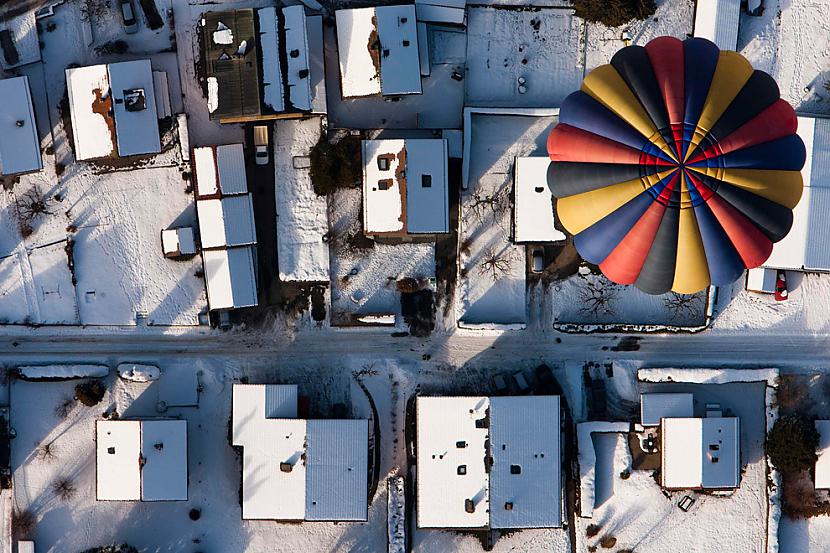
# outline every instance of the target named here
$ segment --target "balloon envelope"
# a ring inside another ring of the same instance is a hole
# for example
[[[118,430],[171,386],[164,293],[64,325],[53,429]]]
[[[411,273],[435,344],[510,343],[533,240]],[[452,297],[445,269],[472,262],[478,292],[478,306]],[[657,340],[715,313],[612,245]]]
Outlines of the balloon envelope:
[[[551,132],[546,143],[551,162],[547,176],[561,224],[574,236],[575,247],[584,259],[599,266],[607,277],[620,284],[632,284],[650,294],[699,292],[711,284],[726,285],[738,279],[745,269],[760,266],[768,259],[774,243],[785,237],[793,224],[792,210],[801,198],[803,184],[800,171],[806,159],[804,144],[796,133],[797,117],[791,106],[781,99],[775,80],[754,68],[737,52],[721,51],[708,39],[660,37],[643,46],[628,46],[617,52],[609,64],[594,69],[584,79],[580,90],[567,97],[560,108],[559,123]]]

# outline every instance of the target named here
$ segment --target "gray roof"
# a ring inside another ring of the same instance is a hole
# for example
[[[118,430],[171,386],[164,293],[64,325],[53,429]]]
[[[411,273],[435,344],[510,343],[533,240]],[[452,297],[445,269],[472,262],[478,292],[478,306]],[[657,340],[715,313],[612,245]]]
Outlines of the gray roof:
[[[366,521],[367,517],[368,425],[368,420],[309,420],[307,424],[306,483],[306,520],[329,521]]]
[[[273,418],[297,418],[298,394],[298,389],[297,385],[282,385],[270,384],[265,386],[265,403],[264,407],[266,419]]]
[[[537,528],[562,526],[561,489],[560,420],[559,396],[526,396],[522,397],[491,397],[490,402],[490,445],[493,462],[490,473],[490,527],[495,528]],[[510,467],[518,467],[518,475]]]
[[[244,149],[242,144],[231,144],[216,147],[216,161],[219,178],[219,187],[222,195],[227,195],[244,194],[248,192],[245,166]]]

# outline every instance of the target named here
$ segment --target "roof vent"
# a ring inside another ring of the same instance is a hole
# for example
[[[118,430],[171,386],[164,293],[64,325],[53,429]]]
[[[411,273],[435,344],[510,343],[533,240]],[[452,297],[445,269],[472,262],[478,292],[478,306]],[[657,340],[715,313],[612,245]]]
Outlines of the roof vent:
[[[128,89],[123,91],[125,109],[129,112],[134,112],[146,110],[146,100],[144,88],[137,88],[135,89]]]
[[[474,500],[467,498],[469,499],[465,499],[465,510],[466,512],[471,514],[475,512],[475,505],[473,501]]]
[[[293,471],[293,466],[291,463],[287,462],[281,462],[280,465],[280,471],[285,473],[289,473]]]

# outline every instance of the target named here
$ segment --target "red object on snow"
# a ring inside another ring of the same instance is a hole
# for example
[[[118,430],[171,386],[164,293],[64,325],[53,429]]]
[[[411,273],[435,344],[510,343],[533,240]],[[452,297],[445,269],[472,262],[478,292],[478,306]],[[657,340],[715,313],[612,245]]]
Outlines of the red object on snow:
[[[785,272],[782,270],[778,270],[777,272],[775,288],[775,293],[774,293],[776,301],[783,301],[788,299],[788,291]]]

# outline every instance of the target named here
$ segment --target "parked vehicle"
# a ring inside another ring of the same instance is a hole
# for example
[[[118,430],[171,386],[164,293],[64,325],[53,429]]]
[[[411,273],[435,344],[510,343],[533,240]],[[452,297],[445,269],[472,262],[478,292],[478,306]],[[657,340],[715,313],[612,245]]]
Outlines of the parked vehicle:
[[[254,126],[255,163],[258,165],[267,165],[269,162],[269,154],[268,150],[269,144],[268,127],[263,125]]]
[[[120,7],[126,34],[135,34],[138,30],[138,22],[135,13],[135,8],[133,0],[120,0]]]
[[[778,270],[777,272],[775,288],[775,299],[778,301],[783,301],[788,299],[788,291],[785,272],[782,270]]]
[[[531,267],[531,271],[537,274],[543,272],[544,268],[544,255],[542,247],[533,249],[531,258],[532,260]]]

